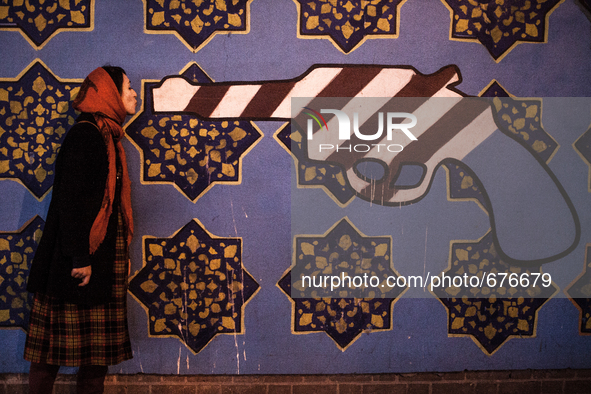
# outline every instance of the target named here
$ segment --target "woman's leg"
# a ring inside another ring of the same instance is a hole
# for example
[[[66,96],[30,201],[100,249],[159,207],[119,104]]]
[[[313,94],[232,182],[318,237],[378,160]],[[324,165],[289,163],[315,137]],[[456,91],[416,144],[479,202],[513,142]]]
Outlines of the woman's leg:
[[[88,365],[80,367],[77,376],[77,394],[102,394],[104,391],[104,381],[108,370],[107,366]]]
[[[46,394],[52,392],[55,380],[60,367],[57,365],[51,365],[43,363],[31,363],[29,375],[29,394]]]

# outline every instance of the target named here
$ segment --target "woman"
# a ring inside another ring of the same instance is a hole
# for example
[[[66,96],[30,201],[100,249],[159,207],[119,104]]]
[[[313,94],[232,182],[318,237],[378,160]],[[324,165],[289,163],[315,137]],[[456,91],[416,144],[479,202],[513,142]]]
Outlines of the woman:
[[[23,358],[31,362],[29,378],[30,393],[50,393],[60,366],[78,366],[77,393],[103,393],[105,376],[109,365],[117,364],[132,357],[126,318],[126,298],[129,263],[127,250],[133,231],[130,194],[130,184],[124,152],[121,142],[124,133],[122,126],[126,116],[135,113],[138,98],[122,68],[116,67],[102,67],[93,71],[84,81],[72,106],[82,113],[63,141],[56,163],[53,192],[45,226],[29,275],[28,290],[35,293]]]

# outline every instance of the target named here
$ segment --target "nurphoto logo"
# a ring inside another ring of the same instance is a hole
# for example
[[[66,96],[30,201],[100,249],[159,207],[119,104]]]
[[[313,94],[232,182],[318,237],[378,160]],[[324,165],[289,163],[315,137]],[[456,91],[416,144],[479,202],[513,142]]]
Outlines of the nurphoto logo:
[[[383,149],[393,153],[397,153],[403,150],[404,146],[400,144],[390,143],[394,138],[395,132],[400,131],[412,141],[418,140],[409,129],[417,125],[417,120],[416,116],[410,113],[402,112],[387,112],[385,116],[386,120],[386,143],[380,143],[384,138],[384,112],[377,112],[377,131],[372,134],[365,134],[360,131],[360,123],[363,124],[370,119],[365,113],[360,117],[359,112],[353,112],[353,120],[352,125],[350,117],[345,111],[336,109],[320,109],[320,113],[308,107],[303,107],[303,113],[310,116],[307,120],[306,136],[309,141],[314,140],[314,120],[321,131],[329,132],[329,125],[322,114],[330,114],[334,115],[334,121],[328,122],[332,124],[336,122],[338,131],[338,142],[329,139],[330,143],[320,143],[317,145],[320,152],[324,150],[330,150],[354,152],[369,152],[373,147],[379,152]],[[360,141],[374,141],[374,143],[361,143],[345,145],[341,141],[351,140],[352,134]],[[330,134],[334,138],[334,134]]]

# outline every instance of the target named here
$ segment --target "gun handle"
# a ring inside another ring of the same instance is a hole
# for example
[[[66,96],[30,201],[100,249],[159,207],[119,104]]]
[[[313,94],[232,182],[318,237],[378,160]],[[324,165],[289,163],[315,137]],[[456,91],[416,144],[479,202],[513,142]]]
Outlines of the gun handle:
[[[514,265],[527,266],[538,265],[558,259],[570,253],[577,245],[580,239],[581,231],[579,219],[574,206],[563,187],[545,162],[537,158],[518,142],[498,130],[461,160],[476,174],[475,185],[479,185],[487,204],[493,236],[498,253],[505,262]]]

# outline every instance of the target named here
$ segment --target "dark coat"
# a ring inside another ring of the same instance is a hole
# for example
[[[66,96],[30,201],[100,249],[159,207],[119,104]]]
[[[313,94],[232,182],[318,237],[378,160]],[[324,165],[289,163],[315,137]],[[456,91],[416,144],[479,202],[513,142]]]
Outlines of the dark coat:
[[[78,304],[97,304],[107,302],[111,299],[112,278],[117,225],[118,199],[114,202],[114,209],[109,221],[106,237],[95,253],[89,254],[89,238],[90,230],[102,204],[108,172],[107,148],[93,116],[89,114],[82,114],[67,134],[56,159],[55,176],[51,201],[42,237],[32,262],[27,287],[29,292],[39,292]],[[79,287],[80,279],[71,278],[72,267],[82,267],[91,264],[92,272],[88,285]]]

